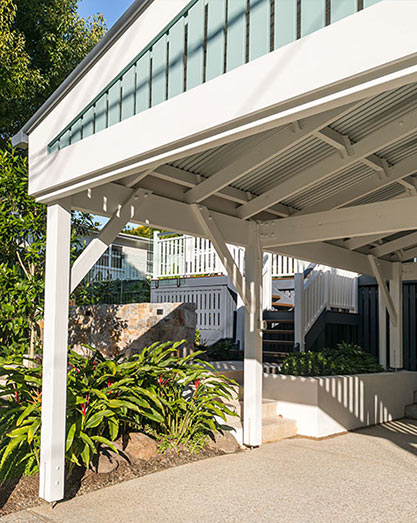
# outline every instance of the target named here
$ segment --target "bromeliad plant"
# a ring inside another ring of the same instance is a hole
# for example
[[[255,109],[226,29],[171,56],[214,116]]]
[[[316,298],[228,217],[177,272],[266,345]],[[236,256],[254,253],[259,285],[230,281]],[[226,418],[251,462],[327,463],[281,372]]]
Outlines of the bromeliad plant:
[[[185,445],[194,450],[204,443],[210,432],[216,432],[227,414],[233,414],[225,404],[233,395],[232,382],[223,377],[213,375],[209,366],[197,359],[200,353],[195,353],[185,358],[177,357],[178,344],[165,343],[152,345],[137,356],[107,360],[98,352],[91,349],[92,356],[87,358],[70,351],[68,358],[67,387],[67,419],[66,456],[69,472],[75,465],[89,467],[103,444],[117,452],[113,443],[118,437],[131,431],[146,430],[164,441],[165,446]],[[0,480],[23,472],[30,473],[36,471],[39,466],[41,412],[42,404],[41,386],[42,374],[41,366],[26,368],[21,362],[11,361],[0,367]]]

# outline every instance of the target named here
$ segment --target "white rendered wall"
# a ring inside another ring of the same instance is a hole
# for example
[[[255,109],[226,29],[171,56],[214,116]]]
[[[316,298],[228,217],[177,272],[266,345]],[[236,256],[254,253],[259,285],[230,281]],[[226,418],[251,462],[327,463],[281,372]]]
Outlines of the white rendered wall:
[[[417,372],[402,371],[393,373],[380,373],[349,376],[341,376],[305,378],[301,377],[265,374],[263,380],[263,397],[270,399],[278,400],[278,414],[297,421],[298,434],[319,438],[404,417],[405,406],[414,402],[414,393],[417,389]]]

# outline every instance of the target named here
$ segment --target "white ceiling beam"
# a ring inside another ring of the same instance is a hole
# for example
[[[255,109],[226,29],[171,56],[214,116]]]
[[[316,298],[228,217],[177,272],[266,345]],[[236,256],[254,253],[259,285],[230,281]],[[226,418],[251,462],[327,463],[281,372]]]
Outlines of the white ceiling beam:
[[[369,260],[366,255],[323,242],[312,244],[304,244],[289,246],[285,246],[266,249],[270,252],[305,260],[314,263],[321,264],[354,272],[361,274],[374,275]],[[392,263],[380,259],[380,266],[386,279],[392,278]]]
[[[369,253],[377,257],[382,257],[402,249],[406,249],[412,246],[417,244],[417,232],[412,233],[403,237],[386,243],[372,249]]]
[[[197,220],[204,231],[206,236],[212,243],[227,273],[246,307],[250,310],[250,305],[249,298],[250,294],[246,286],[245,281],[239,268],[234,260],[232,255],[227,246],[214,218],[205,206],[193,204],[191,206]]]
[[[402,263],[402,277],[403,281],[410,281],[417,280],[417,263],[415,262],[411,262],[407,263]]]
[[[192,188],[196,186],[200,183],[199,176],[188,171],[169,165],[164,165],[155,169],[152,175],[164,180],[177,183],[185,187]],[[227,187],[216,193],[216,196],[241,204],[251,200],[256,195],[231,187]],[[287,217],[293,213],[293,209],[283,205],[277,204],[267,211],[273,214],[283,217]]]
[[[415,154],[401,161],[389,168],[389,175],[371,176],[356,184],[329,197],[315,205],[306,208],[298,214],[307,214],[338,208],[351,203],[391,184],[409,176],[417,171],[417,154]]]
[[[354,109],[358,104],[330,110],[322,114],[316,115],[299,122],[297,126],[292,125],[288,125],[280,129],[270,137],[252,147],[244,153],[238,158],[226,165],[216,173],[212,175],[187,193],[186,198],[187,202],[192,203],[197,203],[202,201],[212,195],[275,158],[300,142],[318,130],[326,126],[333,121]]]
[[[103,228],[98,236],[92,240],[75,261],[71,269],[70,292],[73,292],[88,272],[106,251],[109,246],[116,238],[129,221],[133,219],[138,208],[149,195],[147,191],[141,189],[132,191],[124,202],[118,206],[111,218]]]
[[[300,172],[249,202],[241,206],[238,210],[238,216],[245,219],[255,215],[271,206],[288,198],[301,191],[306,189],[375,153],[380,149],[398,141],[414,132],[417,128],[417,109],[415,109],[400,118],[383,126],[352,146],[352,155],[343,157],[338,152]],[[403,175],[398,178],[407,176]]]
[[[400,257],[399,255],[401,261],[407,261],[414,258],[417,258],[417,247],[413,247],[413,248],[402,251],[401,250]]]
[[[351,237],[393,233],[417,228],[417,196],[405,198],[328,211],[300,216],[279,219],[261,224],[262,244],[264,248],[281,245],[290,245],[316,242]]]
[[[352,143],[349,137],[340,133],[329,127],[326,127],[314,134],[317,138],[331,146],[341,151],[349,156],[353,153]]]
[[[190,205],[165,196],[159,196],[155,194],[149,194],[142,204],[134,209],[134,216],[129,221],[142,225],[148,225],[154,227],[196,236],[205,237],[204,231],[196,220],[195,215]],[[134,191],[122,185],[113,183],[101,186],[74,195],[71,206],[76,210],[90,212],[94,214],[105,216],[113,215],[119,207]],[[210,211],[223,235],[225,242],[236,245],[246,246],[248,241],[248,231],[249,223],[229,215],[211,210]]]
[[[367,236],[362,236],[354,238],[350,238],[342,241],[343,247],[350,250],[355,250],[370,244],[377,242],[385,237],[387,235],[371,235]]]
[[[391,321],[392,321],[395,327],[398,323],[398,315],[395,309],[394,303],[387,287],[386,280],[380,267],[379,261],[373,256],[369,254],[368,258],[379,287],[385,306],[389,313]]]

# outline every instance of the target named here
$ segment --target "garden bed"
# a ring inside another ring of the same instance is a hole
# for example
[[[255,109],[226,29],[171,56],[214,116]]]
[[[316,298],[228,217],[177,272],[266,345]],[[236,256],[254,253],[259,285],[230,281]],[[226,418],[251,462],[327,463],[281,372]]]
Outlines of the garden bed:
[[[122,461],[116,470],[106,474],[99,474],[83,469],[76,469],[66,483],[65,500],[78,496],[109,486],[177,466],[225,454],[216,448],[206,447],[198,453],[191,453],[184,449],[177,451],[171,449],[163,454],[159,454],[148,461],[139,460],[131,464]],[[0,488],[0,517],[18,511],[45,503],[38,497],[39,481],[39,474],[31,476],[25,476],[17,480],[6,481]]]

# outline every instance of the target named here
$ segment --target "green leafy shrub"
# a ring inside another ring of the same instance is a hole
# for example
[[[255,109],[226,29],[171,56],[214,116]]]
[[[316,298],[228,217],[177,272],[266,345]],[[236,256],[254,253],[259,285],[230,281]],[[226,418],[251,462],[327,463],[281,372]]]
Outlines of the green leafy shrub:
[[[193,450],[203,443],[208,435],[218,429],[219,420],[225,420],[226,414],[231,414],[222,400],[230,399],[232,395],[231,382],[225,378],[213,375],[208,367],[197,360],[198,352],[182,359],[177,356],[177,348],[180,344],[157,344],[145,349],[141,354],[132,357],[107,360],[97,351],[91,350],[92,354],[89,358],[70,352],[68,358],[66,456],[69,472],[75,465],[89,467],[103,444],[116,451],[113,443],[118,437],[131,431],[146,430],[164,441],[164,446],[186,445]],[[41,367],[26,368],[16,360],[5,363],[0,369],[0,480],[23,472],[32,473],[39,468],[41,414],[42,400],[41,389],[42,371]]]
[[[218,361],[239,360],[243,360],[243,351],[239,350],[238,346],[233,339],[222,339],[217,342],[209,347],[204,347],[204,353],[202,357],[205,361]]]
[[[301,352],[288,354],[283,363],[281,373],[287,375],[310,376],[321,376],[340,375],[357,374],[381,372],[384,370],[375,360],[370,354],[365,352],[362,348],[356,345],[343,342],[337,345],[337,347],[332,349],[325,349],[319,352]]]

